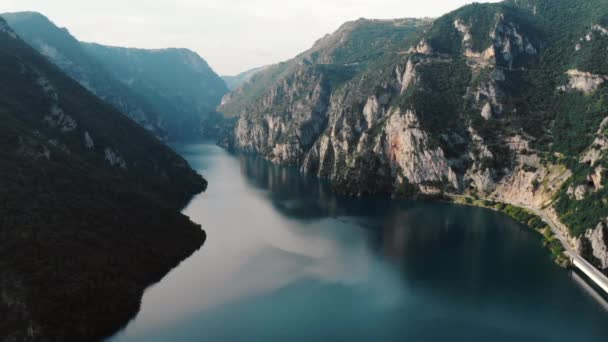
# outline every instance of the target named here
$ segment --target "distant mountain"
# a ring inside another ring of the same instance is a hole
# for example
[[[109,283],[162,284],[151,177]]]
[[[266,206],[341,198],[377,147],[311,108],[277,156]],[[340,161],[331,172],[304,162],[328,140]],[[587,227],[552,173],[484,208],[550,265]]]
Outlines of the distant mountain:
[[[43,15],[33,12],[21,12],[1,14],[20,37],[59,67],[66,73],[92,92],[108,102],[162,139],[179,140],[199,138],[203,135],[215,134],[218,118],[215,108],[219,105],[222,97],[228,90],[222,79],[195,53],[186,49],[147,50],[111,47],[88,43],[81,43],[64,28],[59,28]]]
[[[608,2],[604,0],[510,0],[491,4],[470,4],[427,23],[362,21],[347,23],[335,33],[322,39],[310,50],[291,60],[264,70],[225,97],[219,111],[236,118],[231,134],[222,140],[223,145],[261,154],[273,162],[297,165],[303,171],[333,180],[337,190],[353,195],[383,193],[411,197],[456,194],[544,209],[561,221],[576,250],[594,265],[608,273],[608,116]]]
[[[86,52],[79,41],[71,35],[67,29],[58,27],[43,15],[33,12],[20,12],[0,14],[15,31],[19,36],[60,68],[67,74],[96,95],[109,103],[160,138],[166,138],[167,134],[164,119],[155,108],[142,97],[110,74],[110,73],[102,64]]]
[[[228,91],[225,83],[208,65],[199,55],[192,51],[185,49],[174,49],[148,50],[105,46],[97,44],[84,43],[83,46],[87,52],[101,62],[112,75],[151,103],[158,112],[162,113],[168,130],[173,140],[195,138],[205,135],[212,135],[217,115],[215,111],[222,98]]]
[[[0,335],[4,341],[91,341],[112,334],[137,313],[143,290],[200,247],[205,238],[204,232],[179,212],[191,197],[206,188],[206,181],[189,167],[186,161],[158,141],[154,136],[80,85],[27,44],[0,17],[0,160],[0,307]]]
[[[280,82],[303,71],[310,71],[314,69],[323,73],[330,82],[340,83],[352,77],[392,49],[420,27],[431,21],[422,19],[373,20],[361,19],[343,25],[338,31],[317,41],[312,48],[288,61],[266,67],[253,75],[238,87],[224,97],[218,110],[228,117],[237,117],[263,97],[263,95]]]
[[[225,82],[230,90],[234,90],[241,85],[246,82],[257,73],[265,69],[267,67],[259,67],[251,69],[234,76],[222,76],[222,78]]]

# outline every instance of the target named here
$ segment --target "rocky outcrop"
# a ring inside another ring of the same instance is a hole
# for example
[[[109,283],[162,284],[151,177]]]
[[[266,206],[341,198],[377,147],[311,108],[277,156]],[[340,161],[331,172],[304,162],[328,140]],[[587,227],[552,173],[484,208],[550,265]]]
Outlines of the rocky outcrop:
[[[591,145],[583,154],[580,160],[581,162],[587,164],[592,167],[595,167],[604,155],[606,150],[608,150],[608,138],[605,132],[606,128],[608,128],[608,117],[605,117],[601,123],[599,128],[595,135],[595,139]]]
[[[583,205],[605,192],[606,151],[608,144],[604,132],[607,118],[595,136],[588,129],[590,123],[596,124],[602,103],[584,104],[560,103],[565,91],[581,91],[586,97],[573,92],[565,95],[584,101],[593,101],[605,86],[606,76],[578,70],[591,70],[568,43],[559,54],[549,55],[557,48],[546,37],[561,37],[555,25],[546,25],[542,10],[510,4],[476,4],[438,19],[430,26],[408,37],[372,62],[358,63],[352,74],[348,73],[331,52],[335,46],[359,46],[347,40],[354,38],[350,27],[324,38],[310,50],[301,54],[297,67],[293,65],[272,74],[259,73],[259,79],[278,79],[252,104],[244,107],[227,145],[263,155],[272,162],[298,165],[302,171],[333,180],[337,189],[349,194],[388,193],[400,196],[433,195],[445,193],[472,195],[538,208],[551,208],[560,200],[559,215],[575,212],[568,205]],[[252,97],[243,87],[225,98],[228,104]],[[580,224],[584,219],[570,217],[570,224]],[[573,128],[585,131],[572,140]],[[571,162],[577,160],[589,166],[572,167]],[[593,25],[593,34],[604,35],[603,30]],[[572,239],[580,235],[580,227],[572,231]],[[564,56],[573,57],[567,61],[550,59]],[[538,75],[549,70],[547,81]],[[583,115],[584,108],[595,108]],[[593,146],[584,149],[593,138]]]
[[[233,137],[227,145],[247,151],[261,153],[274,162],[300,165],[301,170],[334,180],[351,193],[362,192],[349,188],[354,184],[361,187],[366,174],[373,175],[373,182],[381,183],[382,191],[398,191],[406,185],[413,192],[428,194],[468,189],[487,194],[491,193],[500,181],[502,170],[486,165],[497,158],[494,146],[496,142],[489,143],[474,128],[455,123],[444,122],[433,128],[425,121],[428,115],[413,99],[427,97],[438,85],[427,83],[435,68],[455,68],[460,62],[457,56],[452,57],[437,51],[433,46],[433,40],[425,37],[401,56],[392,68],[394,77],[379,80],[375,90],[361,88],[368,78],[374,77],[375,72],[363,72],[353,78],[347,78],[340,88],[328,84],[327,79],[333,76],[305,59],[286,76],[282,78],[240,116],[235,128]],[[461,35],[462,55],[471,73],[479,80],[463,93],[462,97],[469,100],[481,118],[492,121],[503,113],[501,83],[508,81],[507,73],[523,55],[533,56],[538,53],[531,40],[519,30],[519,25],[499,13],[495,17],[490,32],[491,44],[481,52],[475,52],[471,24],[460,18],[453,20],[453,28]],[[345,45],[353,27],[342,28],[332,36],[325,37],[303,56],[313,55],[328,56],[335,48],[332,44]],[[238,100],[243,95],[239,89],[223,100],[227,102]],[[320,60],[325,63],[332,61],[325,57]],[[347,180],[361,178],[353,183]]]
[[[608,225],[605,220],[604,220],[595,227],[587,230],[582,236],[573,239],[572,244],[577,252],[588,260],[589,260],[597,267],[605,271],[608,271]]]
[[[589,94],[593,92],[607,80],[608,80],[608,76],[602,75],[597,75],[586,72],[581,71],[574,69],[566,71],[569,78],[569,82],[568,87],[582,92],[585,94]]]
[[[432,146],[428,133],[423,130],[414,111],[409,110],[402,114],[399,110],[395,110],[389,117],[384,128],[384,153],[390,162],[391,170],[396,177],[396,181],[400,184],[407,182],[418,187],[422,193],[440,192],[445,184],[456,190],[459,186],[456,175],[450,167],[442,149],[438,146]]]
[[[107,148],[104,150],[105,158],[110,164],[110,165],[119,167],[126,171],[127,167],[126,163],[122,157],[116,152],[110,148]]]
[[[608,269],[608,225],[604,222],[600,222],[595,229],[591,229],[586,232],[584,237],[589,241],[592,249],[593,256],[599,260],[602,269]]]

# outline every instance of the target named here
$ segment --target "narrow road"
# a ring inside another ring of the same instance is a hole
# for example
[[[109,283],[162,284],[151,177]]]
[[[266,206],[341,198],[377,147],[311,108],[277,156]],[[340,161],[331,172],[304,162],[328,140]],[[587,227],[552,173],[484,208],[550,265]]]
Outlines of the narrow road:
[[[565,250],[565,254],[571,259],[573,265],[579,269],[608,294],[608,278],[601,272],[578,254],[572,247],[564,235],[562,230],[559,228],[558,223],[554,222],[548,214],[544,210],[533,207],[513,203],[503,202],[503,203],[508,204],[526,209],[538,216],[550,227],[556,237],[558,238]],[[455,198],[465,198],[474,199],[470,197],[461,195],[447,195],[448,197]],[[486,199],[493,202],[494,200]]]

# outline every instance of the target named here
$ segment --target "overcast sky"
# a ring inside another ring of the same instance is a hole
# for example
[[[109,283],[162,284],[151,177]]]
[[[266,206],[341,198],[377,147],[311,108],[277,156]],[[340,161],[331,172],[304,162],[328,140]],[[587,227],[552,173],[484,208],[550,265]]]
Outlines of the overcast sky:
[[[145,48],[184,47],[197,51],[221,75],[230,75],[255,67],[278,62],[290,58],[307,49],[320,37],[335,30],[344,22],[362,17],[370,18],[436,17],[473,1],[467,0],[114,0],[94,1],[72,0],[0,0],[0,12],[19,11],[37,11],[43,13],[59,26],[65,27],[80,40],[112,45]]]

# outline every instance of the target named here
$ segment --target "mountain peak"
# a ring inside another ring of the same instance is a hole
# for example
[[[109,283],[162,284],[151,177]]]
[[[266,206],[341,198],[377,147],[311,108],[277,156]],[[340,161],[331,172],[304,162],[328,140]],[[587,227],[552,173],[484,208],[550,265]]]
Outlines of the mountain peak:
[[[48,17],[39,12],[31,11],[24,11],[22,12],[9,12],[0,14],[0,16],[4,18],[9,24],[15,24],[25,22],[35,22],[40,24],[51,25],[56,26]]]

